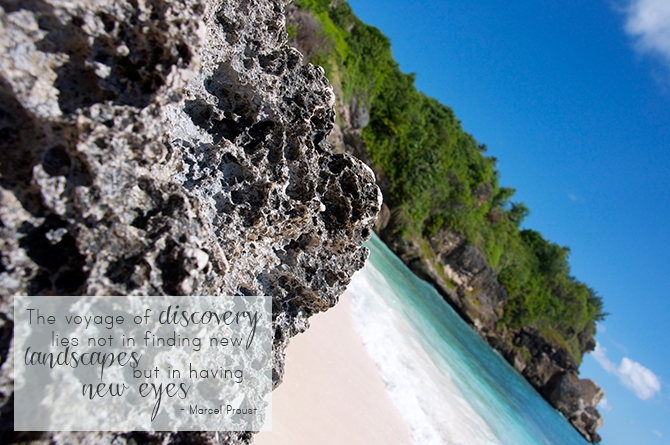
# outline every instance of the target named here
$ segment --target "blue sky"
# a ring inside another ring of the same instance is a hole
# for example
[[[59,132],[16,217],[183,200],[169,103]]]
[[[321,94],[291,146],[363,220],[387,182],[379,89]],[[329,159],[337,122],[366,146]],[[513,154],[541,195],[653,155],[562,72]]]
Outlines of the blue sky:
[[[570,246],[572,273],[603,296],[609,317],[598,329],[599,351],[585,358],[581,375],[596,380],[607,392],[607,400],[601,410],[606,420],[601,432],[605,445],[670,445],[670,274],[670,31],[670,0],[519,1],[479,0],[464,2],[428,0],[349,0],[359,18],[381,29],[392,41],[393,52],[403,71],[417,73],[417,88],[453,108],[465,128],[497,158],[502,185],[517,188],[516,200],[525,202],[532,211],[524,226],[538,230],[555,243]]]

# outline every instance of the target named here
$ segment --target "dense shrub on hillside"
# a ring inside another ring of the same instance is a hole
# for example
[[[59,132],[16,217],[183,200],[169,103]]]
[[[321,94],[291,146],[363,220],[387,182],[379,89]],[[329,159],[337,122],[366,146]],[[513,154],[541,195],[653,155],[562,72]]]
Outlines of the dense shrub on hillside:
[[[537,231],[519,229],[529,210],[524,204],[511,201],[515,190],[499,186],[495,158],[486,156],[486,148],[465,132],[451,109],[419,92],[414,85],[414,75],[402,73],[392,56],[389,40],[376,28],[366,25],[356,18],[347,3],[327,0],[296,0],[297,7],[312,12],[321,26],[314,38],[322,42],[310,60],[323,66],[332,83],[340,88],[344,100],[363,104],[370,109],[370,121],[363,132],[369,158],[388,176],[391,196],[386,196],[387,204],[403,216],[397,230],[405,237],[431,236],[443,227],[462,233],[470,243],[480,248],[499,273],[499,281],[505,285],[510,296],[501,323],[512,328],[534,325],[550,340],[569,348],[578,363],[595,331],[595,323],[604,316],[601,299],[588,287],[571,276],[568,263],[568,249],[546,241]]]

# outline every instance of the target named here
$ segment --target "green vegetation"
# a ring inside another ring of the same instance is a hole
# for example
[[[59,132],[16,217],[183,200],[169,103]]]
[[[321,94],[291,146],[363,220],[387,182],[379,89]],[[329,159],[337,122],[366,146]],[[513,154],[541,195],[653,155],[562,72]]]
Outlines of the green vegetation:
[[[295,38],[297,35],[297,31],[295,26],[291,25],[287,25],[287,30],[288,38],[291,39]]]
[[[390,196],[385,197],[390,208],[399,210],[402,223],[396,227],[400,235],[414,238],[431,236],[441,229],[451,229],[463,234],[470,243],[480,248],[499,273],[499,281],[506,286],[510,297],[501,324],[514,328],[529,325],[537,326],[548,340],[568,348],[579,363],[588,341],[595,332],[595,322],[604,318],[602,302],[593,290],[571,276],[568,264],[569,250],[547,241],[538,232],[519,228],[530,210],[522,203],[512,201],[515,189],[500,187],[495,158],[486,156],[486,147],[464,132],[452,109],[419,92],[414,85],[414,75],[402,73],[392,56],[389,40],[376,28],[366,25],[356,18],[345,1],[330,8],[331,0],[296,0],[297,7],[312,12],[320,24],[318,50],[311,55],[311,61],[324,67],[331,82],[339,88],[344,101],[354,100],[370,109],[370,122],[362,134],[371,161],[390,179]]]

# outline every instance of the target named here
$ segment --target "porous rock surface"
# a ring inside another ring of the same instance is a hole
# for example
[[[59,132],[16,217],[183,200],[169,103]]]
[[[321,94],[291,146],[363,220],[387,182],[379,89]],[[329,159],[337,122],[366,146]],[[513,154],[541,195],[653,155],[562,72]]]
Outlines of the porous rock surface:
[[[13,433],[12,305],[14,295],[96,294],[101,295],[190,295],[265,294],[273,296],[273,384],[282,382],[284,349],[290,337],[307,328],[309,315],[334,306],[354,271],[362,267],[367,253],[360,243],[368,238],[382,199],[370,169],[350,155],[332,153],[325,139],[333,125],[333,93],[321,69],[303,63],[300,53],[286,46],[283,0],[221,0],[205,3],[189,0],[119,0],[1,0],[0,5],[0,379],[0,438],[2,442],[33,441],[44,443],[248,443],[250,433]]]

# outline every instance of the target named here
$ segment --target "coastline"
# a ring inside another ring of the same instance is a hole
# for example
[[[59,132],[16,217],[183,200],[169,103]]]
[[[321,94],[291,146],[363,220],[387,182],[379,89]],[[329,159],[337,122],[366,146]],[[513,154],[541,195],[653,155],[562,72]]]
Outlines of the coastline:
[[[254,436],[254,445],[349,444],[363,444],[378,443],[403,445],[412,443],[409,428],[391,401],[377,368],[368,355],[359,336],[354,329],[350,306],[351,294],[345,291],[336,307],[310,318],[310,329],[292,339],[286,351],[286,365],[284,381],[273,393],[272,431],[263,431]]]

